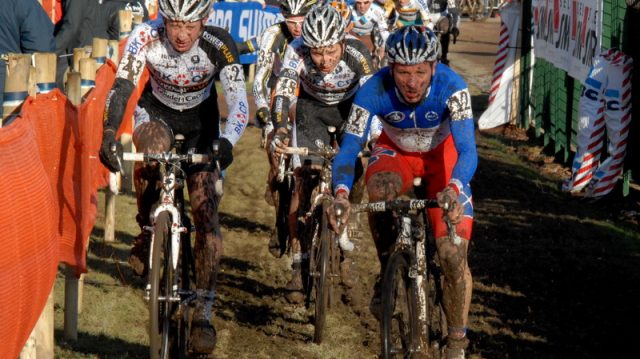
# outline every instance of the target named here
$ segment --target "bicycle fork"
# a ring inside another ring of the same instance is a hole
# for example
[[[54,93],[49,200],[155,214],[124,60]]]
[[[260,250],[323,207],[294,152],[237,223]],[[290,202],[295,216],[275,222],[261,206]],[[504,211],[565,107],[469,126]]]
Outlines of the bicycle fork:
[[[171,241],[170,248],[175,249],[171,251],[171,265],[175,273],[177,269],[180,253],[179,251],[181,238],[180,239],[182,233],[186,233],[188,229],[180,225],[180,215],[179,211],[175,206],[168,204],[162,204],[155,209],[153,218],[157,218],[163,212],[168,212],[172,218],[170,231],[171,233]],[[170,298],[160,297],[159,300],[164,301],[170,301],[179,302],[181,299],[178,291],[178,287],[177,283],[172,283],[171,294]],[[149,258],[149,270],[152,270],[152,260],[155,237],[154,226],[149,227],[145,225],[144,229],[152,232],[151,238]],[[148,282],[145,289],[145,301],[150,299],[151,284]]]
[[[428,311],[427,294],[428,286],[426,268],[427,270],[427,255],[425,249],[426,234],[424,228],[409,217],[402,217],[401,242],[409,244],[413,242],[414,260],[409,269],[409,277],[414,281],[416,290],[416,316],[418,320],[418,333],[415,334],[419,337],[413,342],[419,344],[411,350],[418,352],[426,352],[429,348],[428,339],[429,335],[428,324]]]

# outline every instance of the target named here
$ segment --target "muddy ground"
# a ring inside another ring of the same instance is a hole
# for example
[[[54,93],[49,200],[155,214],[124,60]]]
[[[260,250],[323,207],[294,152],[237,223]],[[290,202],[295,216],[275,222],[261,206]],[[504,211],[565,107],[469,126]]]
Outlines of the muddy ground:
[[[469,258],[474,281],[469,333],[469,358],[635,358],[635,328],[640,319],[640,236],[638,232],[638,192],[634,189],[630,197],[622,198],[619,189],[609,198],[593,203],[559,193],[559,181],[569,173],[565,165],[556,163],[536,140],[528,137],[524,131],[509,128],[478,134],[479,166],[473,182],[476,222]],[[358,240],[355,257],[357,285],[343,297],[327,318],[325,342],[320,345],[312,344],[313,328],[310,314],[302,307],[290,306],[283,298],[283,288],[288,278],[290,258],[275,259],[266,251],[273,220],[272,208],[263,199],[267,167],[264,152],[258,148],[259,129],[249,128],[235,150],[235,160],[228,173],[221,213],[225,247],[215,308],[215,323],[218,333],[216,358],[376,358],[379,352],[378,325],[367,309],[378,267],[374,249],[368,233]],[[119,203],[118,244],[106,244],[101,241],[101,217],[92,238],[84,309],[79,322],[80,335],[78,341],[64,341],[61,330],[60,285],[57,285],[57,358],[125,358],[146,356],[145,313],[141,281],[131,276],[126,260],[132,237],[138,233],[133,220],[135,214],[132,196],[123,195]],[[477,116],[485,105],[496,48],[499,19],[490,19],[483,23],[463,22],[461,36],[451,50],[451,64],[470,84]]]

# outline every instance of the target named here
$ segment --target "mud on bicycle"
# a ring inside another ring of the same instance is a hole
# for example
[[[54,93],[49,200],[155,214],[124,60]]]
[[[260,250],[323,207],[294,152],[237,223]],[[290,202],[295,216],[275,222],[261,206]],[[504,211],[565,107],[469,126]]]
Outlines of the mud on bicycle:
[[[197,357],[201,354],[191,353],[189,338],[191,326],[192,303],[198,298],[199,294],[195,289],[195,265],[191,239],[191,223],[185,211],[184,195],[183,191],[186,174],[182,167],[183,164],[205,164],[213,162],[216,171],[220,174],[220,165],[217,159],[218,143],[214,142],[212,155],[189,152],[185,154],[177,153],[184,143],[184,136],[176,133],[174,144],[170,151],[159,153],[123,153],[123,160],[151,163],[156,162],[159,168],[160,178],[158,183],[160,188],[160,196],[151,214],[151,225],[143,229],[151,233],[151,244],[149,254],[149,268],[144,297],[149,307],[149,330],[150,358],[155,359],[182,358]],[[221,176],[215,184],[215,192],[221,196],[223,191]]]
[[[352,212],[392,212],[394,220],[393,231],[398,236],[389,251],[389,257],[383,274],[381,295],[382,307],[380,322],[381,346],[382,358],[408,358],[417,353],[425,354],[430,358],[438,359],[442,357],[443,339],[447,333],[447,326],[442,304],[442,273],[436,249],[435,239],[431,232],[429,218],[425,209],[439,207],[436,199],[413,199],[402,198],[393,200],[352,205]],[[446,215],[445,220],[449,233],[449,240],[458,245],[462,239],[455,234],[455,229]],[[420,177],[413,181],[419,191]]]

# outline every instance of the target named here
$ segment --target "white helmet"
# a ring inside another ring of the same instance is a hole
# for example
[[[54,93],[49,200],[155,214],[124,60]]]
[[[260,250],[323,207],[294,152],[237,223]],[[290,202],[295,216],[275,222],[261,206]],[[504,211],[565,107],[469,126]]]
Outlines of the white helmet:
[[[310,10],[316,4],[316,0],[280,0],[280,6],[281,12],[284,17],[297,16],[303,16],[307,14]]]
[[[159,13],[168,20],[190,22],[201,20],[208,16],[212,8],[213,0],[159,0]]]
[[[335,8],[328,6],[320,6],[312,9],[305,17],[302,29],[302,36],[304,44],[309,47],[314,48],[329,46],[337,43],[341,41],[345,38],[345,23],[340,13]]]
[[[420,64],[426,61],[436,61],[440,54],[440,45],[437,37],[430,29],[420,26],[413,25],[403,27],[391,33],[387,39],[385,49],[387,58],[389,63],[396,63],[410,65]]]

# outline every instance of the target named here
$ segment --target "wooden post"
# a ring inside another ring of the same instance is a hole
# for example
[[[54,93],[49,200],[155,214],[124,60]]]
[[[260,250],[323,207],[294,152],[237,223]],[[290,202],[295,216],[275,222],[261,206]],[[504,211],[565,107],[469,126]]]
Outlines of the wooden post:
[[[71,71],[80,72],[80,61],[81,59],[90,57],[90,51],[87,51],[87,48],[74,48],[73,51],[73,65]]]
[[[57,58],[55,53],[37,53],[33,56],[35,57],[36,79],[37,93],[47,93],[53,90],[56,85],[56,76]]]
[[[118,10],[119,24],[119,39],[121,40],[128,37],[132,30],[132,24],[133,18],[131,10]]]
[[[77,340],[78,334],[77,336],[78,316],[79,312],[78,308],[79,288],[79,280],[76,274],[75,268],[65,264],[65,290],[64,321],[64,338],[68,340]],[[69,73],[71,78],[73,73]]]
[[[0,128],[4,120],[9,116],[18,112],[22,104],[28,95],[28,89],[29,77],[31,69],[31,55],[19,54],[8,54],[7,69],[5,80],[5,84],[3,106],[3,118],[0,122]]]
[[[76,275],[75,268],[65,264],[65,278],[64,333],[64,338],[68,340],[77,340],[77,328],[79,309],[79,302],[81,287],[81,282]],[[77,107],[81,102],[81,77],[80,73],[75,71],[68,74],[66,87],[67,96],[70,102]]]
[[[143,15],[141,15],[135,14],[137,15],[133,15],[132,22],[133,26],[131,27],[134,27],[142,23],[143,23]]]
[[[118,64],[119,60],[119,41],[117,40],[109,40],[108,43],[108,58],[114,62],[116,64]]]
[[[96,59],[92,58],[84,58],[80,60],[81,89],[81,97],[83,98],[91,89],[95,87],[96,71],[97,64]]]
[[[101,38],[94,38],[92,44],[92,52],[91,57],[94,58],[98,66],[98,67],[105,63],[108,53],[108,44],[109,40]]]
[[[52,288],[42,312],[30,336],[20,354],[19,359],[47,359],[54,358],[54,351],[55,347],[54,342],[54,293]]]

